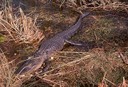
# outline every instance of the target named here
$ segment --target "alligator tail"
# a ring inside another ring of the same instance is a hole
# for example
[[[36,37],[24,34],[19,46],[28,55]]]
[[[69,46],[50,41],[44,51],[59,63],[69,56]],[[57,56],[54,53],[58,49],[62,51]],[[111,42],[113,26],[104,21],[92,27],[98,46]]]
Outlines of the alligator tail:
[[[82,22],[82,19],[90,14],[88,13],[90,12],[87,12],[83,14],[79,16],[79,17],[73,26],[72,26],[68,29],[64,31],[63,32],[58,34],[57,36],[64,37],[62,38],[68,39],[69,38],[76,33],[80,26]]]

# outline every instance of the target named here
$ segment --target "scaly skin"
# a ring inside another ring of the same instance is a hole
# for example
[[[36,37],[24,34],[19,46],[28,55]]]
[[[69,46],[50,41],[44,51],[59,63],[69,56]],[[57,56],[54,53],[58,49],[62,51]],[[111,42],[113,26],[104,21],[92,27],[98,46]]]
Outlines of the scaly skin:
[[[15,73],[17,74],[21,74],[19,75],[27,73],[31,73],[35,71],[40,68],[43,63],[54,53],[57,51],[58,51],[62,50],[64,45],[65,41],[71,37],[73,35],[74,35],[79,28],[82,22],[82,19],[90,13],[86,13],[81,15],[80,16],[76,23],[68,29],[60,33],[59,33],[50,39],[43,41],[41,43],[38,49],[34,54],[33,56],[28,58],[22,65],[22,66],[17,69]]]

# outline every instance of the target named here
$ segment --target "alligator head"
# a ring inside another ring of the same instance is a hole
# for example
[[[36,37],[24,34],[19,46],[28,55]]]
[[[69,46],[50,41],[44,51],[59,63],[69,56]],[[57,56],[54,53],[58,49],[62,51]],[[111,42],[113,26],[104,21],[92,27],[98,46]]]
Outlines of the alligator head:
[[[20,67],[18,67],[18,68],[15,72],[15,74],[22,75],[27,73],[31,73],[35,71],[40,68],[45,61],[46,59],[45,60],[44,56],[40,56],[36,57],[32,56],[30,57],[22,63]]]

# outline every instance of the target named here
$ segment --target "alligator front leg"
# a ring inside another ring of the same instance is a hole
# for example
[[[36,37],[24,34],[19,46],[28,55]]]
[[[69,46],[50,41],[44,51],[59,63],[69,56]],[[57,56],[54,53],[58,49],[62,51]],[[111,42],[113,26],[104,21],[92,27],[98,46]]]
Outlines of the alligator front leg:
[[[70,44],[78,46],[82,46],[83,44],[79,42],[75,42],[70,40],[65,40],[65,42]]]

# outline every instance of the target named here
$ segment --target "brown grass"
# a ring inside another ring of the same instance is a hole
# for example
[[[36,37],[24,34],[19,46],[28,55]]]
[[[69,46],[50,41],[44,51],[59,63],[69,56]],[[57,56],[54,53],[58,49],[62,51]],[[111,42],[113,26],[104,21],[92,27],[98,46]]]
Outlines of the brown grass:
[[[0,54],[0,87],[43,87],[41,86],[48,87],[52,86],[55,87],[89,87],[111,87],[109,86],[118,87],[126,87],[128,86],[128,82],[127,81],[128,77],[127,54],[128,54],[127,45],[123,47],[121,47],[115,42],[119,42],[123,41],[125,44],[126,42],[122,40],[121,40],[124,33],[116,32],[112,32],[116,24],[117,26],[115,27],[120,29],[118,30],[125,32],[121,27],[123,26],[123,28],[127,27],[124,23],[117,18],[118,22],[117,24],[111,19],[116,17],[115,15],[114,17],[110,16],[112,18],[110,19],[93,15],[94,19],[92,20],[96,22],[87,27],[89,29],[80,34],[84,37],[76,37],[79,39],[91,41],[95,41],[98,43],[102,43],[105,45],[101,48],[95,48],[91,50],[88,51],[90,52],[71,52],[74,51],[75,47],[69,48],[68,51],[62,51],[55,55],[55,59],[50,60],[51,64],[50,68],[47,72],[38,74],[35,74],[32,78],[29,76],[24,77],[20,77],[16,75],[14,75],[15,67],[16,69],[15,60],[17,59],[13,59],[12,58],[10,62],[9,59],[2,51]],[[37,24],[36,26],[36,21],[37,17],[30,17],[30,15],[24,13],[22,9],[20,7],[19,10],[19,15],[15,14],[13,11],[12,7],[9,6],[4,9],[0,12],[0,25],[1,29],[0,32],[5,32],[7,33],[8,41],[12,41],[12,40],[19,44],[20,43],[30,43],[35,44],[32,42],[39,41],[44,37],[42,33],[38,28]],[[77,10],[77,11],[81,10],[85,10],[89,8],[94,9],[101,8],[105,10],[110,8],[111,10],[119,8],[127,10],[127,3],[115,2],[112,0],[94,0],[91,2],[87,2],[87,0],[52,0],[61,7],[65,6],[70,7]],[[48,12],[46,12],[45,18],[48,23],[52,21],[49,21],[49,17],[47,16]],[[59,18],[56,12],[55,16],[53,11],[53,21],[54,19],[55,18]],[[116,38],[117,40],[113,41],[109,41]],[[58,26],[56,24],[52,23],[54,26]],[[57,19],[57,22],[61,20]],[[118,25],[122,23],[122,26]],[[45,25],[49,27],[51,25]],[[124,40],[128,40],[126,39],[123,37]],[[44,86],[44,83],[48,83],[46,84]],[[52,16],[51,18],[50,20],[52,20]],[[127,35],[126,33],[126,37],[127,39]],[[78,1],[80,2],[75,2]],[[18,48],[21,49],[23,48]]]
[[[9,46],[11,42],[15,42],[16,46],[18,44],[26,44],[24,43],[36,44],[40,42],[44,37],[43,33],[39,30],[37,25],[36,24],[37,17],[36,16],[32,18],[29,16],[32,14],[24,14],[23,10],[20,8],[15,12],[11,5],[9,1],[8,0],[6,1],[2,1],[1,4],[4,7],[0,8],[2,9],[0,12],[0,35],[2,35],[0,41],[0,43],[3,43],[10,42],[7,47],[4,48],[10,47]],[[4,53],[2,50],[0,52],[0,87],[21,87],[22,83],[28,79],[30,79],[30,77],[29,76],[25,77],[19,77],[16,75],[14,75],[14,74],[16,63],[15,64],[16,59],[12,59],[7,57],[6,56],[6,50],[3,50],[5,51],[5,55]],[[7,51],[9,50],[8,48]],[[13,50],[15,49],[10,49]],[[9,61],[10,60],[12,61]],[[0,48],[1,49],[1,47]]]
[[[19,15],[14,12],[13,13],[13,9],[10,5],[9,7],[6,7],[6,9],[2,10],[0,16],[0,25],[3,29],[0,31],[4,32],[8,32],[8,33],[11,38],[12,39],[17,43],[31,43],[35,42],[37,43],[44,38],[44,36],[42,32],[40,31],[36,25],[36,21],[37,19],[36,15],[35,18],[32,18],[24,14],[24,13],[20,7],[19,10]]]
[[[4,55],[3,51],[1,54],[0,52],[0,87],[20,87],[24,81],[25,79],[28,80],[25,78],[20,78],[15,75],[14,74],[15,67],[14,66],[15,60],[10,61],[6,60],[9,59]]]
[[[121,2],[117,0],[89,0],[91,1],[87,0],[58,0],[54,1],[56,3],[54,4],[58,4],[60,7],[64,7],[65,9],[65,7],[70,8],[78,12],[82,10],[89,9],[93,10],[98,9],[109,10],[113,10],[122,9],[126,11],[127,13],[128,11],[128,7],[127,2],[123,1],[125,2]]]
[[[117,83],[118,81],[121,82],[123,78],[118,78],[121,77],[125,74],[124,73],[123,71],[120,71],[120,67],[122,67],[122,70],[126,70],[127,68],[127,66],[125,67],[121,60],[122,59],[118,59],[118,53],[110,53],[109,55],[103,52],[104,51],[98,51],[98,50],[94,52],[85,53],[87,52],[64,52],[65,56],[62,57],[61,56],[55,60],[54,60],[52,65],[52,69],[48,71],[42,75],[37,75],[38,78],[42,80],[42,82],[45,82],[52,86],[57,86],[62,87],[60,86],[67,87],[71,87],[69,86],[75,87],[78,85],[85,86],[86,84],[90,85],[88,84],[92,85],[91,87],[98,84],[99,82],[98,87],[104,87],[115,86],[117,87],[118,85]],[[73,57],[73,60],[71,61],[69,56],[66,56],[66,55],[70,54],[72,60]],[[62,61],[61,59],[66,59]],[[76,57],[74,56],[75,54],[76,56]],[[89,87],[88,85],[87,87]],[[123,87],[122,85],[121,87]]]

